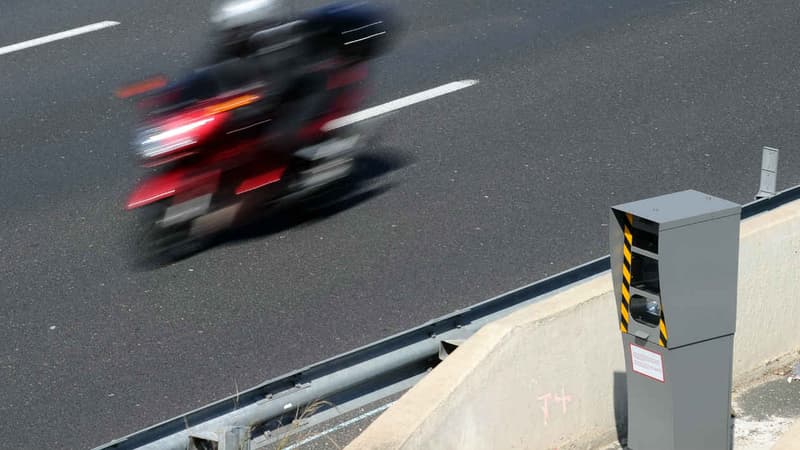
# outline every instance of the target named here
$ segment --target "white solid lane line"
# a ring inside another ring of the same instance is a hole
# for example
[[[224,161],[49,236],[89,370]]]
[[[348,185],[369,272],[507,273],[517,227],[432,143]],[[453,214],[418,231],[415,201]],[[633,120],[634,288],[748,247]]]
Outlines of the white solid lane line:
[[[49,43],[55,41],[68,38],[114,26],[119,25],[119,22],[111,21],[104,21],[61,32],[22,42],[2,47],[0,47],[0,55],[2,55],[29,48]]]
[[[324,436],[358,422],[381,412],[389,408],[394,402],[390,402],[377,408],[362,414],[345,422],[339,424],[320,433],[302,440],[287,447],[283,450],[292,450],[305,445]]]
[[[340,118],[327,123],[324,127],[326,131],[335,129],[375,117],[418,103],[457,91],[477,84],[479,80],[460,80],[414,94],[380,105],[363,110]]]

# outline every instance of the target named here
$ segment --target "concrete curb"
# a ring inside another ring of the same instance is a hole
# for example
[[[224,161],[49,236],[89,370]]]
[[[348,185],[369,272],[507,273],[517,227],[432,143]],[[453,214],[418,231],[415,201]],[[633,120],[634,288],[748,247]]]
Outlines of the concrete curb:
[[[786,431],[772,449],[773,450],[796,450],[800,449],[800,420],[796,420],[792,426]]]

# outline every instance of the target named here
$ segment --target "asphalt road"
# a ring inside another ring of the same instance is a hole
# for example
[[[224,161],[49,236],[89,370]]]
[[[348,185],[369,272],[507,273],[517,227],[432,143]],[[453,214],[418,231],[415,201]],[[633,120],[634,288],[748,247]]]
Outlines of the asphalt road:
[[[325,216],[265,222],[198,256],[154,271],[133,268],[126,248],[133,221],[121,205],[139,175],[127,146],[134,117],[131,105],[112,97],[117,86],[156,73],[178,74],[199,58],[206,43],[206,3],[186,0],[86,1],[5,0],[0,7],[0,47],[104,20],[121,22],[115,27],[0,56],[0,297],[0,443],[7,448],[83,448],[95,446],[288,371],[350,349],[607,253],[607,213],[610,205],[690,187],[739,202],[749,201],[757,190],[761,145],[781,148],[779,186],[800,182],[798,54],[800,8],[794,0],[673,2],[621,0],[567,2],[509,0],[442,2],[423,0],[395,1],[409,28],[394,51],[376,63],[373,105],[456,80],[478,79],[479,85],[399,111],[387,128],[383,144],[370,152],[368,194]]]

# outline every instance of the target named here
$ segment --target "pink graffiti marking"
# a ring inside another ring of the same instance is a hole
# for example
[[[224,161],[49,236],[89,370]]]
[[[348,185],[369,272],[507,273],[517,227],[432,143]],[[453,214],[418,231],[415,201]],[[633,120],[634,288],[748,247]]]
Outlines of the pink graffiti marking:
[[[537,398],[537,400],[543,402],[541,408],[544,418],[544,425],[547,426],[550,418],[549,407],[551,401],[561,404],[562,414],[567,414],[567,404],[573,401],[573,397],[565,393],[564,387],[562,385],[561,394],[547,393]]]
[[[549,402],[552,398],[553,397],[551,393],[548,393],[544,395],[539,397],[538,400],[542,401],[543,400],[544,402],[541,408],[543,412],[544,416],[544,425],[548,425],[549,415]]]
[[[562,406],[562,413],[566,414],[567,410],[567,403],[572,401],[572,396],[570,395],[565,394],[564,387],[562,386],[561,392],[561,396],[555,395],[554,397],[554,401],[559,402],[561,402]]]

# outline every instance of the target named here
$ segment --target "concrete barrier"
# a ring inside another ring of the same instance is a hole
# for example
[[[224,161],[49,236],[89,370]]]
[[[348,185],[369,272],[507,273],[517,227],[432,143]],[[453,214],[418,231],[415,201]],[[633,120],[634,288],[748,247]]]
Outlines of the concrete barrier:
[[[484,327],[399,400],[346,448],[353,449],[543,449],[592,448],[625,432],[625,369],[610,272],[583,281]],[[741,226],[737,322],[734,357],[734,385],[746,382],[763,373],[767,363],[800,349],[800,336],[797,319],[800,315],[800,200],[743,221]]]

